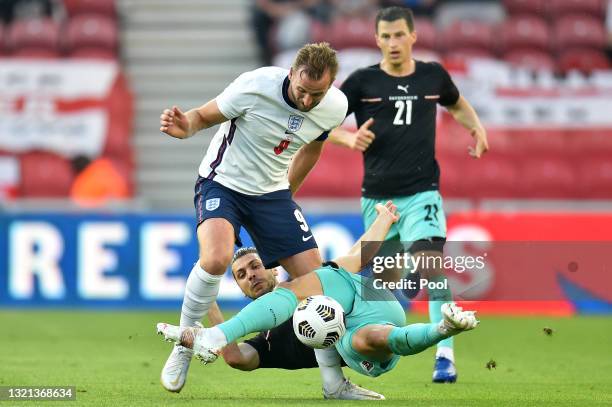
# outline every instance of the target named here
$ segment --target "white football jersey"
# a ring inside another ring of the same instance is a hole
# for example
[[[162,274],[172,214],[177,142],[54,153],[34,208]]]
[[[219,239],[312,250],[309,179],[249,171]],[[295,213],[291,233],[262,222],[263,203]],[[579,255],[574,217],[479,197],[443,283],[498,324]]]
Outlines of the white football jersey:
[[[319,104],[309,112],[299,111],[287,97],[288,77],[288,70],[275,67],[266,67],[242,74],[227,87],[216,99],[220,112],[230,120],[222,124],[212,140],[199,168],[199,174],[203,177],[214,180],[235,191],[250,195],[259,195],[289,188],[288,171],[292,158],[299,148],[317,139],[324,140],[330,131],[341,124],[345,117],[348,105],[346,97],[340,90],[332,86]]]

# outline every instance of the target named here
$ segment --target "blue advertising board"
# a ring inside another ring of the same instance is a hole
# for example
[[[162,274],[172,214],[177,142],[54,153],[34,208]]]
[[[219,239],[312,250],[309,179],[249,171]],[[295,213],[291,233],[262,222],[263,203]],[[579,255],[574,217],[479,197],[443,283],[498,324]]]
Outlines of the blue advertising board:
[[[83,214],[61,213],[26,213],[21,214],[0,214],[0,306],[8,307],[117,308],[179,308],[182,300],[185,281],[199,255],[194,220],[190,214]],[[324,258],[332,258],[347,251],[362,232],[362,221],[358,214],[342,215],[320,215],[309,217],[309,222]],[[234,282],[230,273],[226,273],[220,289],[219,304],[229,306],[241,306],[247,301]],[[253,242],[243,229],[240,235],[245,246]]]

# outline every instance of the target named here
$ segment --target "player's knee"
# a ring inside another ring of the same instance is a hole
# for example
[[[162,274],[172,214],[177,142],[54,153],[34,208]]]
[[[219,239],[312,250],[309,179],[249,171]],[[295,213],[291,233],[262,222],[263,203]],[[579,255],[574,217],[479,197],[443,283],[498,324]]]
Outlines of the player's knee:
[[[382,348],[386,345],[388,337],[388,333],[382,330],[378,329],[377,330],[373,330],[369,332],[366,336],[366,341],[368,346],[372,349],[378,349]]]
[[[354,335],[352,339],[352,347],[358,352],[363,354],[366,353],[370,352],[372,349],[368,342],[367,335],[365,334],[360,335],[359,333],[355,335]]]
[[[223,274],[229,265],[231,261],[231,255],[223,254],[216,255],[207,255],[205,258],[204,256],[200,258],[200,266],[207,272],[214,275],[219,275]]]
[[[386,343],[386,336],[384,332],[380,330],[376,329],[367,329],[357,333],[353,338],[353,346],[358,352],[365,353],[371,352],[375,351],[384,347]]]
[[[227,364],[232,368],[239,370],[247,371],[250,370],[254,370],[247,365],[246,365],[242,359],[238,357],[236,357],[232,355],[226,355],[228,356],[224,356],[224,359]]]

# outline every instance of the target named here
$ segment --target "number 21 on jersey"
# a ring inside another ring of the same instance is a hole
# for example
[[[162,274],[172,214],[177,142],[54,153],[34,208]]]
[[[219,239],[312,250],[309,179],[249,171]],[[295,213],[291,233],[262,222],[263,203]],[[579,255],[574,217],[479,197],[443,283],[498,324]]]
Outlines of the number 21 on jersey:
[[[411,125],[412,109],[412,100],[406,100],[404,101],[396,101],[395,106],[397,110],[393,123],[395,125]]]

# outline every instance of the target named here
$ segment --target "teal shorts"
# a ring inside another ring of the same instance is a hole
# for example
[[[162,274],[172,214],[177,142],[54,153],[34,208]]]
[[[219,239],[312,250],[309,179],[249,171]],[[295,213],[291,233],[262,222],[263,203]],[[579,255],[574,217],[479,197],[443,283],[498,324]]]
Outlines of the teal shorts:
[[[442,205],[442,199],[438,191],[425,191],[414,195],[401,197],[375,198],[361,198],[362,215],[364,220],[366,231],[378,216],[375,207],[377,203],[385,204],[388,200],[392,200],[397,207],[400,214],[400,218],[398,222],[392,225],[386,240],[399,240],[403,242],[413,242],[418,240],[436,237],[446,238],[446,220]]]
[[[341,268],[337,269],[329,266],[315,270],[321,282],[324,295],[331,297],[340,303],[345,310],[346,318],[346,332],[336,345],[336,348],[343,359],[351,369],[368,376],[376,377],[391,370],[399,360],[400,356],[394,355],[387,361],[382,361],[373,360],[357,352],[352,345],[352,339],[354,334],[363,327],[369,325],[391,325],[400,327],[406,324],[405,314],[404,310],[393,294],[389,290],[373,289],[371,281],[366,277],[350,273]]]

